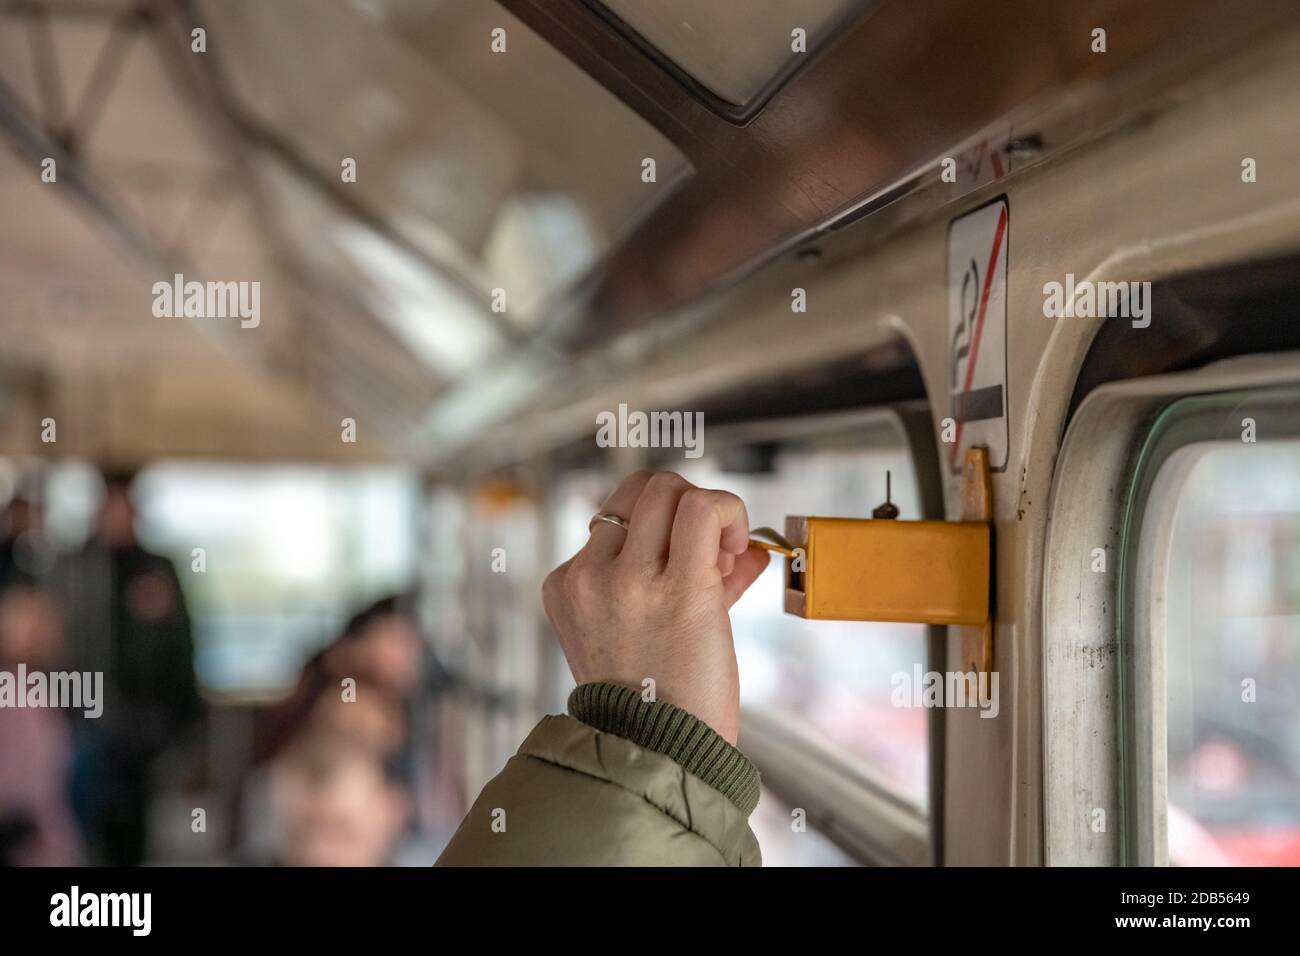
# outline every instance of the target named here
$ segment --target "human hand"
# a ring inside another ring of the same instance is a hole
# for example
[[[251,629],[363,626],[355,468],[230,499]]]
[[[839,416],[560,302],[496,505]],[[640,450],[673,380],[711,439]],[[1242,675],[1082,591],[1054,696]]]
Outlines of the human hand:
[[[599,510],[626,518],[628,530],[600,520],[593,523],[587,545],[548,576],[543,587],[544,605],[577,683],[612,682],[641,691],[645,678],[654,679],[656,696],[693,714],[734,745],[740,723],[738,674],[728,611],[768,564],[768,553],[748,547],[748,516],[742,500],[730,492],[698,488],[675,473],[642,471],[625,478]]]

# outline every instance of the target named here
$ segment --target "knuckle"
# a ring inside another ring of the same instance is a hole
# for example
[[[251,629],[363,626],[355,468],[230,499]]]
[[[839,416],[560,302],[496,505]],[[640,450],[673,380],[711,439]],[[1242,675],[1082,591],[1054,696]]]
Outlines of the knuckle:
[[[567,562],[553,570],[547,575],[542,584],[542,593],[544,602],[555,602],[564,591],[564,580],[569,566]]]
[[[652,491],[657,494],[675,491],[690,483],[678,473],[669,471],[654,472],[647,485],[647,491]]]
[[[683,510],[692,515],[703,515],[714,509],[716,502],[716,493],[699,487],[691,487],[684,492],[679,503],[679,510]]]
[[[588,561],[575,560],[565,577],[563,583],[563,592],[569,601],[576,605],[586,604],[596,595],[599,587],[597,569]]]
[[[610,501],[622,495],[639,494],[638,488],[643,489],[648,482],[653,478],[653,472],[647,469],[641,469],[623,478],[616,486],[614,490],[606,497],[604,506],[608,506]]]
[[[625,561],[619,561],[614,565],[611,577],[612,583],[619,594],[625,596],[630,596],[640,593],[653,578],[652,569],[645,564]]]

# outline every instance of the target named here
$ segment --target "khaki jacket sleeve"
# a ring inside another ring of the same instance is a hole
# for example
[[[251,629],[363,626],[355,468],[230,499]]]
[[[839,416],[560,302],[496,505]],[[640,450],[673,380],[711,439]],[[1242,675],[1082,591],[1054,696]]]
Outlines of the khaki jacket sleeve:
[[[598,684],[576,688],[569,709],[579,716],[545,716],[500,773],[486,785],[440,858],[439,866],[518,865],[761,866],[760,849],[747,821],[758,800],[758,773],[743,755],[696,718],[667,703],[645,704],[636,691],[616,685]]]

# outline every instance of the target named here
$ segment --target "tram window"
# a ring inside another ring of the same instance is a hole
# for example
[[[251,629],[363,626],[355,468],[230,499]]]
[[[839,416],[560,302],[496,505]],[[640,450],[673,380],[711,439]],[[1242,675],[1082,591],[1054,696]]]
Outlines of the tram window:
[[[767,788],[763,788],[758,806],[750,818],[750,824],[762,848],[763,864],[768,867],[805,867],[809,866],[832,867],[851,867],[860,865],[809,822],[803,809],[792,807]]]
[[[677,65],[724,100],[740,106],[749,102],[801,52],[810,51],[828,34],[838,20],[858,6],[857,0],[805,0],[796,7],[777,0],[751,0],[746,4],[743,22],[737,22],[735,5],[719,0],[665,0],[652,4],[631,0],[603,0],[605,5]]]
[[[170,558],[177,568],[194,624],[196,673],[206,692],[232,700],[274,697],[292,686],[301,664],[342,625],[360,602],[407,587],[414,570],[417,543],[411,534],[418,506],[417,480],[410,471],[398,468],[336,468],[161,462],[142,472],[132,488],[140,514],[139,536],[149,548]],[[67,463],[51,470],[47,506],[51,525],[65,548],[84,539],[101,490],[89,466]]]
[[[452,486],[438,485],[430,493],[426,501],[425,540],[426,553],[438,556],[437,560],[421,562],[421,586],[425,593],[425,619],[435,650],[444,666],[458,674],[466,673],[468,614],[465,601],[467,571],[466,548],[457,545],[466,537],[467,507],[464,494]]]
[[[1148,503],[1148,522],[1154,508],[1166,508],[1168,533],[1163,544],[1164,579],[1153,582],[1156,595],[1149,603],[1152,630],[1164,629],[1165,663],[1168,862],[1177,865],[1300,865],[1300,481],[1300,440],[1253,443],[1217,442],[1188,446],[1164,465],[1177,478],[1156,487],[1163,490]]]
[[[481,763],[483,784],[511,756],[543,711],[537,696],[544,635],[536,609],[542,571],[538,546],[538,508],[529,493],[509,480],[484,483],[471,493],[464,539],[468,565],[465,598],[469,639],[467,676],[489,696],[483,703],[486,731]]]
[[[892,675],[911,673],[915,665],[927,666],[927,629],[921,625],[888,623],[808,621],[783,612],[784,575],[781,561],[775,560],[733,609],[732,616],[741,680],[742,706],[780,720],[789,730],[814,742],[866,777],[924,812],[928,795],[928,712],[919,708],[901,708],[891,705]],[[758,474],[725,472],[708,456],[681,472],[695,483],[732,490],[746,501],[752,526],[782,527],[786,513],[866,517],[884,498],[885,472],[892,472],[892,498],[903,518],[921,518],[916,469],[900,432],[894,445],[783,448],[776,453],[771,471]]]

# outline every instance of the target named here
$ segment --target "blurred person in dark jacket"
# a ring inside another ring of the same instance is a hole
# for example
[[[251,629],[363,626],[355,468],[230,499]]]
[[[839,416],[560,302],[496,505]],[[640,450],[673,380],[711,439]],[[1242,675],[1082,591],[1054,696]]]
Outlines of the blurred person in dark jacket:
[[[194,668],[191,623],[178,575],[171,561],[144,548],[136,539],[136,511],[131,495],[132,474],[105,474],[105,492],[93,536],[82,548],[56,564],[52,578],[66,617],[70,661],[77,669],[104,672],[105,701],[102,719],[78,722],[78,804],[97,862],[113,865],[137,865],[145,859],[147,815],[152,791],[150,769],[162,754],[193,741],[202,710]]]
[[[39,506],[22,495],[15,495],[0,513],[0,591],[17,582],[31,581],[47,571],[47,551],[41,531],[41,512]]]

